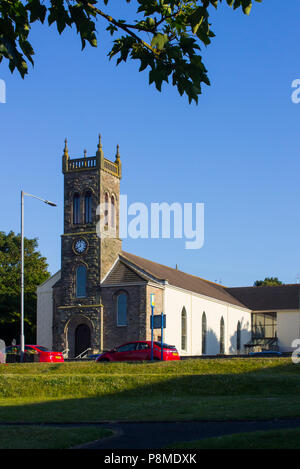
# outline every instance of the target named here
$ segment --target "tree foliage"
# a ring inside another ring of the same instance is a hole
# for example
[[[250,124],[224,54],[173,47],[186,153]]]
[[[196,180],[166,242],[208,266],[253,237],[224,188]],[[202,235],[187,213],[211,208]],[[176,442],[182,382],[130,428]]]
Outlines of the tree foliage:
[[[4,232],[0,232],[0,338],[5,340],[7,344],[11,343],[12,339],[16,339],[19,344],[20,328],[20,300],[21,288],[20,284],[21,272],[21,237],[11,232],[6,235]],[[44,282],[50,275],[47,269],[48,265],[45,258],[37,251],[37,239],[30,239],[24,238],[24,312],[25,334],[26,341],[35,343],[36,337],[36,290],[37,286]]]
[[[282,285],[283,283],[276,277],[267,277],[263,280],[258,280],[254,282],[254,286],[259,286],[257,287],[264,286],[273,286]]]
[[[81,1],[71,0],[0,0],[0,62],[4,59],[9,60],[9,67],[12,72],[17,69],[23,78],[28,72],[28,61],[33,65],[34,50],[29,41],[31,26],[35,22],[54,24],[60,34],[68,27],[75,26],[81,39],[82,49],[89,43],[92,47],[98,47],[96,23],[100,18],[105,29],[114,37],[113,45],[108,54],[109,58],[116,57],[117,63],[126,62],[128,58],[139,61],[139,71],[149,70],[149,84],[153,83],[160,92],[163,82],[171,82],[181,95],[186,94],[190,102],[194,101],[198,104],[198,97],[202,91],[201,86],[210,84],[201,54],[201,47],[209,45],[214,35],[209,18],[211,6],[216,9],[222,0],[120,0],[118,2],[136,4],[136,15],[132,22],[112,17],[108,10],[113,0],[85,0]],[[263,0],[223,0],[234,9],[240,9],[248,15],[254,2],[259,2]]]

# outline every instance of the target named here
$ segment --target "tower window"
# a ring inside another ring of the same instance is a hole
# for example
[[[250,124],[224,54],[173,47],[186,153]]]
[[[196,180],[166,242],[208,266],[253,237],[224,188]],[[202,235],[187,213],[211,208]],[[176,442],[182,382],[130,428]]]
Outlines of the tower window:
[[[87,192],[85,195],[85,223],[91,223],[92,221],[92,196],[91,192]]]
[[[125,293],[120,293],[117,298],[117,325],[120,326],[126,326],[127,324],[127,294]]]
[[[109,197],[107,193],[105,193],[105,202],[104,219],[104,225],[106,229],[108,228],[108,224],[109,212]]]
[[[115,199],[113,195],[111,198],[111,227],[114,228],[115,228]]]
[[[73,198],[73,224],[79,224],[80,222],[80,198],[79,194],[75,194]]]
[[[77,268],[76,275],[76,297],[78,298],[82,297],[86,297],[86,293],[87,275],[87,270],[85,266],[81,265]]]

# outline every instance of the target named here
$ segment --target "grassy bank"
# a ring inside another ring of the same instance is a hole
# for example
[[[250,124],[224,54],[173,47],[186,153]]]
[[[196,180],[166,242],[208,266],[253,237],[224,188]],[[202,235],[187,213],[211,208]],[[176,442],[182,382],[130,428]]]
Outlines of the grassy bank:
[[[300,416],[300,405],[298,397],[300,392],[300,367],[292,363],[290,358],[284,359],[273,358],[269,359],[192,360],[169,363],[119,363],[97,364],[93,362],[85,363],[41,364],[12,364],[0,367],[0,422],[44,422],[120,420],[171,420],[194,419],[256,419]]]
[[[101,439],[112,435],[111,431],[97,427],[71,428],[54,427],[32,426],[23,426],[25,427],[13,426],[0,426],[0,449],[67,449],[81,445],[88,442]]]
[[[200,440],[175,444],[170,447],[172,449],[179,449],[183,450],[192,449],[199,449],[197,450],[206,449],[300,449],[300,429],[296,429],[289,429],[244,433],[221,436],[222,437],[209,438]]]

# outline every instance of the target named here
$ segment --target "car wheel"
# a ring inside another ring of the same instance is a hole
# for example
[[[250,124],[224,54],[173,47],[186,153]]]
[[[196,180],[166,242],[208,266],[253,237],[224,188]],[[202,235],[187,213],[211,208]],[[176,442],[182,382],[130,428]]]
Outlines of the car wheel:
[[[110,360],[106,358],[102,358],[104,359],[100,359],[99,362],[109,362]]]

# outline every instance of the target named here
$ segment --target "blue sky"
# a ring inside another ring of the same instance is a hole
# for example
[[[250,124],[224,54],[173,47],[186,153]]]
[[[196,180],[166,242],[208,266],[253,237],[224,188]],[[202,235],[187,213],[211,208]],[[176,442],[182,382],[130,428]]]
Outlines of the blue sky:
[[[138,201],[148,205],[152,202],[203,202],[205,206],[205,244],[200,250],[186,250],[184,240],[125,239],[123,243],[124,250],[179,269],[228,286],[252,285],[255,280],[277,275],[284,283],[295,283],[300,272],[299,238],[300,234],[299,205],[300,190],[299,135],[300,104],[291,103],[292,81],[300,77],[300,65],[296,47],[300,40],[300,3],[296,0],[288,0],[283,9],[281,0],[264,0],[262,4],[256,3],[249,17],[231,9],[224,3],[213,16],[213,29],[217,37],[203,53],[212,87],[204,87],[198,105],[189,105],[187,98],[179,96],[175,88],[165,85],[161,93],[148,84],[148,72],[138,73],[138,64],[128,62],[117,67],[106,58],[111,38],[101,31],[104,23],[99,22],[99,49],[87,48],[82,52],[79,38],[74,31],[67,31],[60,37],[54,28],[34,26],[32,41],[36,51],[35,66],[24,81],[15,72],[12,76],[6,65],[0,65],[0,79],[5,80],[7,91],[6,104],[0,104],[0,140],[1,162],[0,207],[2,231],[20,231],[20,189],[57,202],[58,208],[50,208],[36,200],[27,198],[25,202],[25,235],[39,238],[39,250],[47,257],[52,274],[60,268],[60,236],[63,231],[63,177],[61,173],[61,157],[66,136],[71,157],[81,157],[86,147],[89,156],[96,154],[97,136],[101,131],[105,156],[112,159],[119,143],[123,167],[121,193],[127,194],[129,203]],[[120,17],[129,8],[123,0],[112,2]]]

